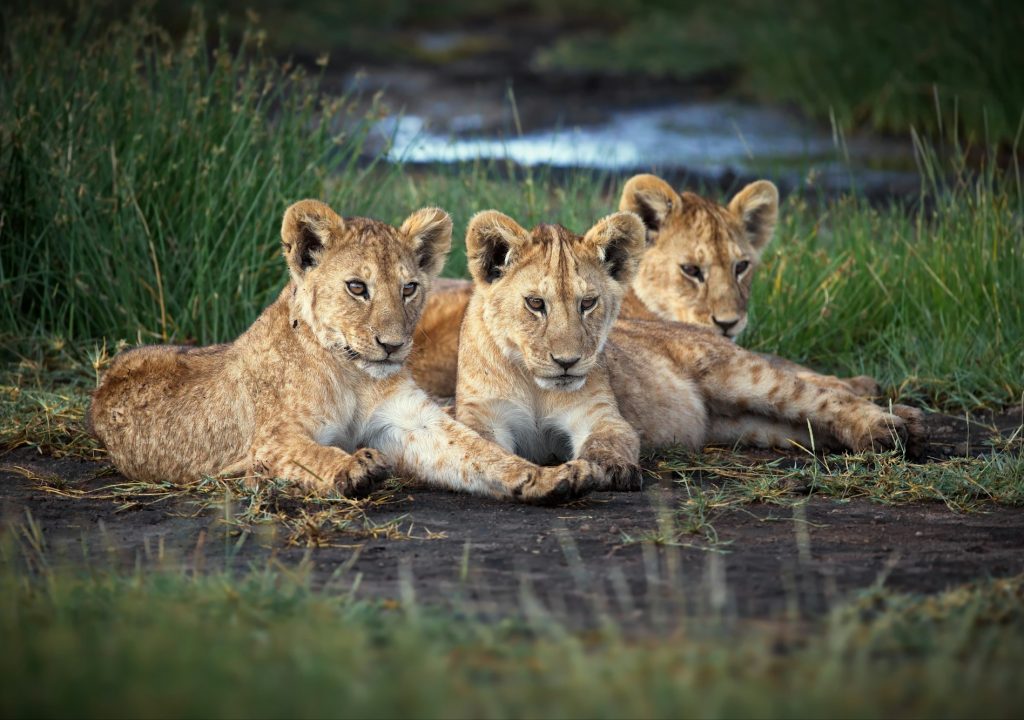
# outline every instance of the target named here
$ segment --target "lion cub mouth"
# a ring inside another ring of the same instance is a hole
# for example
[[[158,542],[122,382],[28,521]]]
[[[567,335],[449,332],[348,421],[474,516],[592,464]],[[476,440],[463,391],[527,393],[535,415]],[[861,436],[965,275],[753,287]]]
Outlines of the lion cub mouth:
[[[535,376],[535,381],[540,388],[547,390],[553,390],[565,392],[573,392],[582,388],[586,380],[586,375],[563,374],[561,375],[545,377],[539,376]]]
[[[352,361],[364,372],[377,379],[382,379],[391,376],[400,370],[404,363],[405,357],[398,359],[389,358],[375,359],[371,359],[367,358],[349,346],[343,346],[342,351],[346,358]]]
[[[358,363],[362,370],[373,377],[380,379],[388,377],[398,372],[403,366],[402,362],[387,359],[379,360],[370,360],[362,359]]]

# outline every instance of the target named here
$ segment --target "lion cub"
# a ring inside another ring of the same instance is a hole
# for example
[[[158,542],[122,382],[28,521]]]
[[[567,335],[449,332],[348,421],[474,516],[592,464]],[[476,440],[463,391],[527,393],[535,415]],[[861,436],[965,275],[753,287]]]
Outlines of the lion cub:
[[[619,209],[639,214],[647,228],[647,248],[640,262],[637,278],[623,303],[622,317],[671,320],[709,327],[734,340],[747,327],[749,298],[753,278],[763,252],[773,238],[778,216],[779,194],[774,184],[766,180],[752,182],[743,188],[724,206],[691,192],[678,193],[664,180],[652,174],[640,174],[629,179],[622,191]],[[881,395],[880,385],[874,379],[864,375],[846,379],[821,374],[778,356],[764,355],[773,363],[799,374],[804,380],[869,397]]]
[[[558,500],[587,490],[595,479],[586,462],[542,469],[501,449],[451,418],[415,386],[403,364],[410,352],[411,337],[433,280],[442,267],[451,243],[451,220],[445,212],[431,207],[412,214],[399,229],[365,218],[342,218],[321,201],[305,200],[288,207],[282,222],[282,246],[291,279],[276,299],[235,342],[200,348],[157,346],[138,348],[118,356],[95,392],[90,410],[91,425],[119,470],[130,479],[180,482],[206,475],[255,473],[292,480],[308,492],[321,493],[334,489],[348,495],[365,494],[394,467],[440,487],[491,496],[534,501]]]
[[[622,298],[634,276],[646,234],[640,219],[632,213],[617,213],[602,219],[581,238],[558,225],[541,225],[529,234],[510,218],[493,210],[473,216],[466,237],[467,257],[475,285],[461,330],[456,396],[456,417],[502,447],[538,463],[584,459],[604,469],[603,487],[629,489],[640,486],[639,435],[620,414],[602,358],[603,347],[617,315]]]
[[[456,394],[456,417],[505,448],[536,461],[583,458],[606,468],[605,486],[633,487],[640,476],[636,464],[640,446],[656,449],[678,444],[695,450],[710,442],[788,445],[792,439],[810,446],[808,425],[814,430],[818,444],[838,444],[856,451],[892,447],[921,431],[921,411],[897,405],[892,414],[844,389],[815,384],[744,349],[712,330],[662,321],[617,320],[616,316],[625,288],[636,270],[647,230],[633,213],[617,213],[602,220],[582,238],[559,226],[543,225],[529,233],[508,217],[491,210],[474,217],[467,231],[467,253],[475,285],[461,331]]]

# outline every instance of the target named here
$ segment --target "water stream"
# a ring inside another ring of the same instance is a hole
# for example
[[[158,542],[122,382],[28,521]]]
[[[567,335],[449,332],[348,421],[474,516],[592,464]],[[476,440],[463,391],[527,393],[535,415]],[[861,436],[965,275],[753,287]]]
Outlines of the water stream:
[[[391,115],[378,122],[375,132],[384,141],[386,157],[393,162],[450,163],[483,159],[508,160],[527,166],[575,167],[614,170],[686,171],[715,180],[731,176],[766,176],[791,186],[810,183],[832,190],[858,189],[895,192],[917,183],[911,143],[861,134],[847,138],[777,108],[746,105],[730,101],[703,101],[671,104],[655,108],[610,110],[603,121],[572,125],[568,124],[517,134],[501,133],[479,113],[452,113],[440,118],[419,114]]]

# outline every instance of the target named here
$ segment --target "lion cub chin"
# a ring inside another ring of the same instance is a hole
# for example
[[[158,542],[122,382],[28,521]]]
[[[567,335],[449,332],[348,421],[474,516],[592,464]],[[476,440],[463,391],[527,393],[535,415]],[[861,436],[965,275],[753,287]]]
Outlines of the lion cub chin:
[[[641,478],[638,462],[640,442],[637,433],[620,415],[601,353],[625,292],[636,271],[645,236],[644,224],[634,213],[616,213],[601,220],[582,237],[558,225],[541,225],[528,233],[512,219],[494,210],[477,214],[468,226],[466,245],[475,288],[461,330],[456,397],[456,417],[506,449],[534,461],[584,461],[599,468],[602,488],[639,489]]]
[[[322,202],[305,200],[288,207],[281,226],[282,248],[291,278],[278,297],[240,338],[229,344],[198,348],[155,346],[134,349],[117,356],[95,392],[89,414],[90,425],[123,475],[138,480],[179,482],[221,474],[257,474],[291,480],[306,492],[360,495],[370,491],[394,469],[440,487],[535,502],[559,501],[585,492],[596,482],[589,465],[579,463],[543,469],[511,454],[449,417],[414,384],[403,364],[411,351],[411,337],[432,284],[443,265],[451,243],[451,220],[441,209],[427,208],[414,213],[398,228],[365,218],[342,218]]]

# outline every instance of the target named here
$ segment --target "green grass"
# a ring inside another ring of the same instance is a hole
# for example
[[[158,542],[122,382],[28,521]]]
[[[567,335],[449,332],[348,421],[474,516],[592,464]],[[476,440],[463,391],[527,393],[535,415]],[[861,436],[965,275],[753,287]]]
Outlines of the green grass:
[[[421,607],[412,599],[368,604],[348,596],[349,578],[342,576],[324,590],[312,589],[306,568],[255,570],[245,576],[193,575],[167,568],[124,573],[97,568],[75,573],[54,563],[42,537],[28,525],[21,531],[22,553],[8,541],[0,571],[0,632],[5,641],[0,660],[0,712],[5,716],[154,717],[329,716],[350,717],[613,717],[744,716],[779,717],[836,715],[866,717],[1013,716],[1024,698],[1018,678],[1024,655],[1024,585],[1021,578],[976,583],[927,599],[873,589],[808,626],[676,620],[657,637],[622,633],[614,625],[579,634],[528,613],[521,620],[495,624]]]
[[[123,24],[104,26],[86,11],[78,19],[61,22],[37,14],[5,16],[0,83],[0,332],[6,346],[31,355],[33,346],[56,338],[82,357],[98,342],[211,342],[231,339],[247,327],[287,279],[277,240],[280,217],[287,204],[303,196],[323,197],[346,215],[366,214],[397,224],[412,210],[427,204],[444,206],[456,220],[456,242],[445,274],[465,275],[462,233],[472,212],[495,206],[526,224],[556,220],[580,232],[615,207],[621,179],[583,172],[555,177],[543,168],[530,172],[525,181],[503,163],[479,163],[431,172],[356,162],[365,138],[366,118],[351,116],[351,104],[320,94],[317,81],[262,56],[254,36],[233,51],[221,42],[209,56],[200,49],[209,30],[198,17],[181,44],[173,43],[142,14]],[[922,200],[914,207],[873,208],[855,197],[810,203],[799,193],[784,204],[779,232],[755,285],[749,346],[839,373],[868,373],[880,379],[894,395],[957,411],[1017,403],[1024,392],[1024,197],[1016,168],[969,170],[956,146],[940,157],[921,142]]]
[[[352,166],[361,131],[343,137],[334,127],[346,108],[344,102],[320,97],[302,72],[260,58],[252,40],[233,52],[223,42],[207,55],[205,26],[197,15],[192,32],[177,46],[140,13],[123,23],[103,27],[84,7],[77,19],[66,22],[38,14],[5,17],[0,84],[0,234],[0,283],[5,301],[0,309],[0,325],[7,334],[59,333],[73,339],[117,334],[134,340],[207,339],[235,334],[251,319],[238,312],[266,304],[282,279],[275,234],[284,204],[303,196],[320,195],[326,173]]]
[[[954,410],[1019,402],[1024,391],[1024,305],[1016,299],[1024,296],[1024,219],[1019,184],[989,172],[950,186],[935,187],[922,200],[924,209],[874,209],[853,196],[826,206],[824,210],[808,208],[798,197],[783,206],[781,224],[757,280],[752,302],[751,334],[743,340],[744,345],[845,373],[873,375],[899,396]]]

